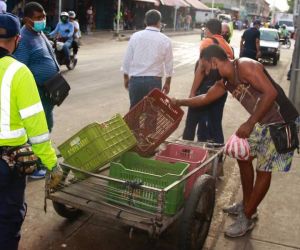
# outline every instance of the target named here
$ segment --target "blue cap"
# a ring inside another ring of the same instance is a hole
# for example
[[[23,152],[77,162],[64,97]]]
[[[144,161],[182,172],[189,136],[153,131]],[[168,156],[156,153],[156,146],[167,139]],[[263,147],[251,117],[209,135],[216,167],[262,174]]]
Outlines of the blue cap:
[[[11,38],[15,36],[20,33],[20,23],[18,17],[12,14],[8,13],[3,13],[5,14],[0,14],[0,38]]]
[[[255,20],[253,23],[253,25],[259,25],[260,26],[261,25],[261,21],[259,20]]]

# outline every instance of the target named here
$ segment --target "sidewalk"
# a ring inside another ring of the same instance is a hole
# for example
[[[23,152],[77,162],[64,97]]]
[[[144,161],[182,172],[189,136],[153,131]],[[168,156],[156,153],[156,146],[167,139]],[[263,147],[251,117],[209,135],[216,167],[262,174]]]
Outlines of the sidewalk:
[[[140,30],[130,30],[120,31],[119,36],[117,35],[115,31],[107,30],[109,31],[96,31],[89,35],[85,34],[82,35],[81,41],[83,45],[86,44],[99,43],[111,41],[127,41],[129,40],[131,35]],[[200,37],[200,29],[196,29],[188,31],[180,30],[182,31],[175,31],[172,29],[166,29],[162,32],[169,37],[176,36],[182,36],[195,34],[195,35],[199,34]]]
[[[229,216],[225,216],[218,238],[213,249],[216,250],[230,250],[234,249],[239,250],[285,250],[300,249],[300,205],[299,201],[300,193],[300,172],[299,168],[300,164],[300,155],[295,152],[291,169],[289,173],[274,172],[272,176],[272,180],[270,189],[266,196],[260,205],[258,210],[259,216],[254,229],[243,237],[232,239],[225,237],[224,234],[225,229],[233,222],[233,218]],[[289,87],[289,83],[286,79],[286,73],[282,77],[281,85],[286,92],[286,94]],[[235,198],[232,202],[239,202],[242,198],[241,186]]]

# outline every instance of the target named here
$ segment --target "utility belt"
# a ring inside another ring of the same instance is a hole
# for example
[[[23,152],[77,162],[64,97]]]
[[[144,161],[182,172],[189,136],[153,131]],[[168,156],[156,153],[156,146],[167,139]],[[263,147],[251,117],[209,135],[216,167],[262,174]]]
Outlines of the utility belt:
[[[17,173],[19,175],[31,175],[37,168],[38,163],[38,159],[34,154],[30,145],[29,144],[25,144],[21,146],[9,147],[11,146],[6,146],[0,147],[0,154],[2,159],[6,162],[10,169],[13,173]]]

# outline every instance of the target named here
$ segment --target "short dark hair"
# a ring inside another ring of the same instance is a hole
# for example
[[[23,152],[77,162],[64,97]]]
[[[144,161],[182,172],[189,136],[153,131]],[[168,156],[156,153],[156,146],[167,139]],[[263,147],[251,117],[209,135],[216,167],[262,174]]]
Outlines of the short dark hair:
[[[152,10],[147,11],[145,15],[145,22],[147,26],[151,26],[156,25],[161,21],[161,13],[158,11],[154,9],[150,9]]]
[[[222,61],[224,61],[228,59],[228,57],[225,51],[218,45],[211,45],[201,51],[200,56],[200,58],[205,60],[209,61],[214,57]]]
[[[220,21],[217,19],[210,19],[206,24],[206,28],[213,34],[218,34],[220,35],[222,31],[222,26],[221,21]]]
[[[29,17],[29,18],[33,17],[34,13],[35,12],[39,12],[39,13],[44,11],[44,9],[42,5],[36,2],[30,2],[26,4],[24,8],[24,17]]]

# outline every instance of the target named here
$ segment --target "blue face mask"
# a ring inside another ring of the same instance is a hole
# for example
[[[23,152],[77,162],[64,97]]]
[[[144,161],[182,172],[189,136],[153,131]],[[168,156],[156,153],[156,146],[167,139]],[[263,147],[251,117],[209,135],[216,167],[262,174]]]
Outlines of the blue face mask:
[[[40,32],[44,30],[46,26],[46,20],[41,20],[43,21],[34,21],[33,30],[37,32]]]

